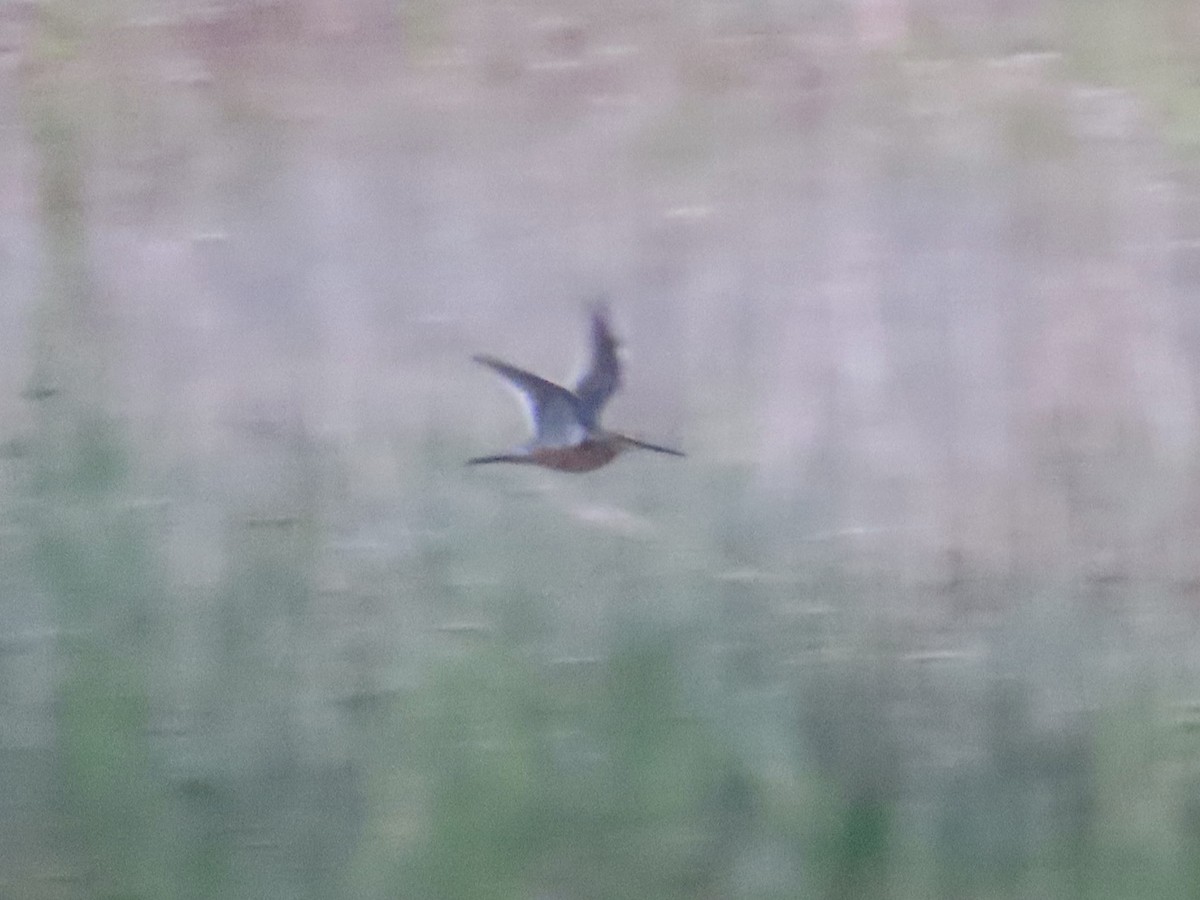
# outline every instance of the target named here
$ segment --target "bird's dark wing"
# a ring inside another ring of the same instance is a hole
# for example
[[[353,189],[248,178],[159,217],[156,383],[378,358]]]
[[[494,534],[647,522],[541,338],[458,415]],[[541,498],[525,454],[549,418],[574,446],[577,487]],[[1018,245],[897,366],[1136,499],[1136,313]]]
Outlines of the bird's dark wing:
[[[536,375],[488,356],[475,356],[476,361],[494,370],[516,389],[526,406],[534,433],[534,443],[543,446],[555,447],[572,446],[579,443],[587,436],[588,430],[581,421],[578,398],[566,389]]]
[[[607,309],[599,304],[593,308],[591,319],[592,360],[589,369],[578,382],[574,393],[579,399],[580,414],[584,424],[589,428],[595,428],[602,407],[620,386],[620,366],[617,354],[618,343],[613,335],[608,322]]]

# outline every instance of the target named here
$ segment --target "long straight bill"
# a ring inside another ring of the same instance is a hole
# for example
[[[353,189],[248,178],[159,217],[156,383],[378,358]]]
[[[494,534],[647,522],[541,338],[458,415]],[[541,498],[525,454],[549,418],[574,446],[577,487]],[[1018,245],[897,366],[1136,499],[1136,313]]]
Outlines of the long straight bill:
[[[623,436],[623,440],[628,444],[639,448],[656,452],[681,457],[686,457],[685,453],[678,450],[638,440],[627,436]]]

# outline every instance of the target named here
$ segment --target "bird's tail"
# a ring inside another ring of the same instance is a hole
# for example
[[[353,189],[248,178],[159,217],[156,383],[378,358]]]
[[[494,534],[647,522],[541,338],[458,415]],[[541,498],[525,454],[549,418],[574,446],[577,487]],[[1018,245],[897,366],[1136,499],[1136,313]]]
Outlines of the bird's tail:
[[[685,453],[679,450],[638,440],[622,434],[621,438],[624,443],[631,446],[664,454],[680,457],[686,457]]]
[[[512,463],[524,463],[529,461],[525,456],[510,454],[499,454],[472,458],[466,461],[465,465],[475,465],[507,462]]]

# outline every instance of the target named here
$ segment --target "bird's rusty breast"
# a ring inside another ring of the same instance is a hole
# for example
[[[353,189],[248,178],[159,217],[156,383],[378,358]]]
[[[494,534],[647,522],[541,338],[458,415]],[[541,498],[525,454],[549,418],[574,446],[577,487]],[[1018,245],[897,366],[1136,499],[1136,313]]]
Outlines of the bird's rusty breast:
[[[622,447],[619,441],[600,437],[589,437],[578,444],[564,447],[536,447],[530,450],[530,458],[535,464],[548,468],[566,472],[583,473],[602,467],[614,459],[621,451]]]

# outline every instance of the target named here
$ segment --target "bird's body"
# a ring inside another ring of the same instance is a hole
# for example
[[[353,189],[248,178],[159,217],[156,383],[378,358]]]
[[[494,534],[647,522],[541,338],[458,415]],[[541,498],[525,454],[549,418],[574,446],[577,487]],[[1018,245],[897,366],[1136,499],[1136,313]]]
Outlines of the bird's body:
[[[471,459],[468,463],[475,464],[502,462],[536,465],[560,471],[576,473],[588,472],[601,467],[614,459],[621,452],[612,441],[588,438],[577,444],[564,447],[531,447],[519,452]]]
[[[470,459],[468,465],[504,462],[535,465],[566,472],[583,473],[605,466],[626,449],[639,448],[677,456],[685,456],[681,451],[648,443],[600,428],[598,422],[601,409],[620,385],[620,367],[616,352],[617,343],[610,329],[604,309],[598,306],[592,313],[592,364],[573,391],[492,357],[476,356],[475,360],[494,370],[518,391],[528,408],[534,432],[529,444],[510,452]]]

